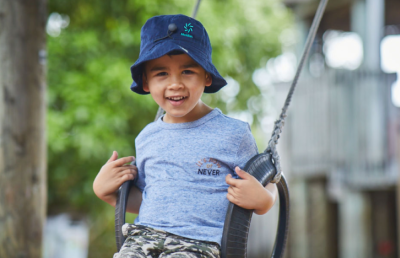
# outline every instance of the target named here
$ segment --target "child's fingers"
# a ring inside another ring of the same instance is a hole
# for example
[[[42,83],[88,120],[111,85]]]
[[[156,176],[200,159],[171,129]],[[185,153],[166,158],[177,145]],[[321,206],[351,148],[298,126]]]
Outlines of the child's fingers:
[[[122,170],[122,172],[121,170],[119,174],[124,174],[128,173],[136,175],[137,174],[137,170],[133,168],[126,168]]]
[[[231,203],[236,204],[237,204],[238,201],[237,200],[232,194],[228,193],[227,196],[227,198]]]
[[[130,165],[126,166],[124,166],[122,167],[116,168],[116,170],[120,177],[123,174],[127,173],[131,173],[132,174],[137,175],[137,168],[132,166],[128,166]]]
[[[238,176],[243,179],[248,179],[251,175],[245,171],[241,169],[237,166],[236,168],[235,166],[235,171]]]
[[[134,175],[130,174],[126,174],[122,176],[122,181],[125,182],[129,180],[134,180],[135,176],[134,178]]]
[[[232,187],[229,187],[227,191],[228,193],[229,194],[233,196],[236,196],[235,188],[231,186]]]
[[[231,186],[237,187],[236,186],[238,185],[239,181],[238,179],[235,179],[231,176],[233,175],[228,174],[225,179],[226,179],[226,183],[230,185]]]
[[[113,151],[112,155],[111,156],[107,162],[105,163],[109,163],[116,160],[118,158],[118,154],[117,151]]]
[[[128,164],[121,166],[121,168],[129,168],[137,170],[137,166]]]
[[[131,169],[126,169],[122,171],[118,174],[118,177],[123,178],[121,179],[126,178],[127,175],[129,175],[129,178],[134,179],[137,175],[136,171]]]
[[[115,167],[119,167],[124,165],[124,164],[132,162],[134,159],[134,157],[130,156],[129,157],[125,157],[118,159],[114,161],[113,160],[113,164]]]

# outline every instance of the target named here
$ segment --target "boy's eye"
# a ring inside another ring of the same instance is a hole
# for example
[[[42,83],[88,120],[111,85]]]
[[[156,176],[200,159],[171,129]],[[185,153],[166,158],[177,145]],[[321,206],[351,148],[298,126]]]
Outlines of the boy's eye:
[[[193,74],[194,72],[190,70],[185,70],[181,73],[186,74]]]
[[[165,72],[159,72],[161,73],[157,73],[156,76],[164,76],[168,74]]]

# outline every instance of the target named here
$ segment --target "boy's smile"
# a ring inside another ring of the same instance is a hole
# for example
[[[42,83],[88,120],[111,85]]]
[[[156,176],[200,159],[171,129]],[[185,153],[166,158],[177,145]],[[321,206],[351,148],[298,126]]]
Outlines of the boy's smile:
[[[190,122],[198,119],[202,117],[212,110],[212,109],[203,103],[200,99],[205,88],[211,85],[212,81],[211,75],[206,72],[202,67],[186,54],[180,54],[178,55],[165,55],[157,59],[146,62],[143,77],[143,90],[150,93],[158,105],[166,111],[164,118],[164,122],[171,123],[177,123]]]

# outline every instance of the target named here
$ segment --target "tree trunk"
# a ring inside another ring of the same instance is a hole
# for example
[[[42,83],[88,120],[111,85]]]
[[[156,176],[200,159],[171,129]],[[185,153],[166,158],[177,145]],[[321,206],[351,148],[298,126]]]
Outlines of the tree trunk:
[[[46,214],[46,153],[45,130],[45,93],[46,89],[45,72],[45,49],[46,0],[0,0],[0,257],[14,258],[41,258],[42,232]]]

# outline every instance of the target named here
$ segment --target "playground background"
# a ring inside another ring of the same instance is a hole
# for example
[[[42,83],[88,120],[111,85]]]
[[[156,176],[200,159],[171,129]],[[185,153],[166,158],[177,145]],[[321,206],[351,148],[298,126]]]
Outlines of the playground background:
[[[336,0],[329,3],[294,96],[282,137],[278,146],[284,172],[288,179],[292,197],[291,224],[286,258],[328,257],[353,258],[399,257],[399,224],[400,116],[400,5],[397,0]],[[8,131],[4,129],[10,121],[25,119],[25,112],[12,114],[5,111],[13,102],[0,99],[0,257],[76,257],[111,257],[116,250],[114,231],[114,209],[94,196],[92,185],[95,175],[116,149],[121,157],[135,155],[134,139],[144,126],[153,121],[158,107],[149,96],[140,96],[130,91],[131,78],[129,68],[138,57],[140,42],[140,29],[146,20],[154,15],[182,13],[190,16],[196,1],[183,0],[131,0],[111,1],[89,0],[84,1],[46,0],[47,11],[42,14],[45,33],[46,51],[39,51],[40,64],[47,68],[47,86],[45,99],[46,113],[45,129],[47,152],[45,176],[39,177],[43,191],[47,193],[45,201],[33,204],[34,208],[45,211],[37,222],[24,207],[33,200],[21,197],[20,192],[28,194],[27,187],[19,189],[9,175],[19,178],[30,177],[29,170],[8,166],[6,156]],[[275,120],[278,116],[294,74],[318,1],[314,0],[228,0],[202,0],[197,17],[207,29],[213,46],[213,62],[229,84],[217,94],[204,94],[203,101],[231,116],[250,123],[261,152],[266,147]],[[249,258],[267,257],[273,246],[278,208],[276,204],[267,215],[253,217],[249,241]],[[29,225],[38,224],[44,233],[23,234],[12,226],[25,223],[28,217]],[[5,22],[3,10],[12,11],[14,2],[0,1],[0,24],[11,27],[15,24]],[[9,72],[5,61],[0,63],[0,93],[8,87],[3,79]],[[0,59],[6,61],[7,45],[0,27]],[[32,137],[23,137],[22,148]],[[127,222],[133,222],[135,215],[127,215]],[[27,93],[20,91],[17,96],[22,97]]]

